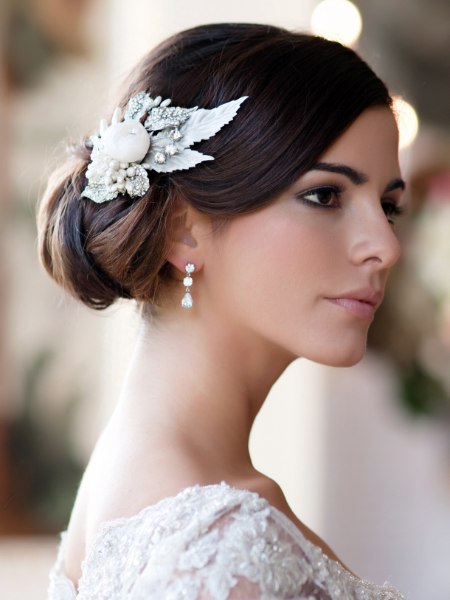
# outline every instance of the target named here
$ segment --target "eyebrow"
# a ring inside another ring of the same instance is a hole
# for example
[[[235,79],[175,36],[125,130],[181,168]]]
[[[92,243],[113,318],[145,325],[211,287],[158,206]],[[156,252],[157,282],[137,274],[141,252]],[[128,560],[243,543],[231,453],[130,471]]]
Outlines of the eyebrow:
[[[388,184],[385,190],[385,193],[387,193],[397,189],[405,190],[406,184],[404,180],[400,178],[395,178]]]
[[[340,174],[346,176],[354,185],[361,185],[368,182],[369,180],[368,176],[364,173],[353,168],[347,165],[333,163],[319,162],[313,166],[312,170],[318,170]],[[400,178],[395,178],[385,187],[384,193],[390,192],[396,189],[400,189],[405,190],[406,184],[404,180]]]

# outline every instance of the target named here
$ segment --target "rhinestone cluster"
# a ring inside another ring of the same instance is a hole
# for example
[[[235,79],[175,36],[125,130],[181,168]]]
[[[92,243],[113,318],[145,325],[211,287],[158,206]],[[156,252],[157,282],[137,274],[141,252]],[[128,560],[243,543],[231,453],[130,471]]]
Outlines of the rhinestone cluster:
[[[125,119],[141,119],[144,115],[154,108],[159,107],[166,107],[171,104],[171,100],[167,99],[163,101],[161,95],[153,98],[146,92],[142,91],[130,98],[130,99],[127,105],[127,109],[125,115]]]
[[[172,107],[162,105],[158,107],[152,108],[144,124],[145,128],[149,130],[162,130],[171,127],[178,128],[187,121],[191,114],[197,110],[197,107],[192,108]]]

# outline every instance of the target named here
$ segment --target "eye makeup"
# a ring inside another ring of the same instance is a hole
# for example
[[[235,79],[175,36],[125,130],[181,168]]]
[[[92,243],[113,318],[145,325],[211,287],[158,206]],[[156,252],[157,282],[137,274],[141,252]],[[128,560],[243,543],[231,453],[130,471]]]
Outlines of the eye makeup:
[[[328,209],[337,209],[342,207],[342,196],[345,190],[341,185],[333,184],[324,184],[311,187],[305,190],[296,193],[295,198],[299,201],[314,208]],[[389,223],[394,224],[397,218],[404,214],[406,208],[402,206],[393,198],[381,198],[380,202]],[[404,189],[401,185],[396,184],[388,191],[393,191],[396,189]]]
[[[327,209],[338,208],[340,205],[340,198],[343,191],[342,187],[335,185],[319,185],[321,186],[316,186],[296,194],[296,198],[306,204],[314,207]]]

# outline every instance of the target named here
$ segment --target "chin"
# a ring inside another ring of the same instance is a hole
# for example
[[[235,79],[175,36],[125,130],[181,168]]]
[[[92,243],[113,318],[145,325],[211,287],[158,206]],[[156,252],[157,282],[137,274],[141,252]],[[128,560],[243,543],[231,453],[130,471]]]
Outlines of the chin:
[[[365,343],[358,346],[354,345],[347,348],[344,345],[338,348],[336,348],[334,352],[327,351],[329,352],[308,356],[304,356],[317,363],[333,367],[351,367],[360,362],[365,355],[366,351],[366,345]]]
[[[336,363],[329,366],[342,367],[351,367],[355,365],[360,362],[365,355],[365,350],[364,352],[351,356],[345,357],[341,360],[334,362]]]

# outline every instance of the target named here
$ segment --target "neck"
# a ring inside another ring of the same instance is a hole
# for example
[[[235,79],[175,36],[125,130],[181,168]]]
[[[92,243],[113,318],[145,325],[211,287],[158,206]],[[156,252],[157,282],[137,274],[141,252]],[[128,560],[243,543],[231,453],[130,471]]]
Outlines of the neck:
[[[124,411],[141,426],[145,427],[145,435],[158,447],[180,448],[184,456],[189,455],[205,471],[225,477],[252,469],[248,448],[248,441],[252,424],[272,385],[294,357],[243,330],[236,331],[212,320],[208,323],[192,314],[186,315],[184,311],[179,318],[161,319],[151,324],[143,324],[118,408],[122,415]]]

